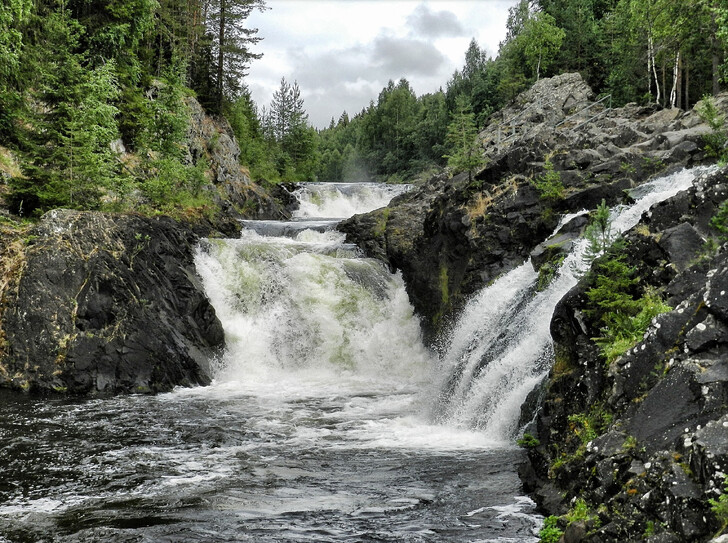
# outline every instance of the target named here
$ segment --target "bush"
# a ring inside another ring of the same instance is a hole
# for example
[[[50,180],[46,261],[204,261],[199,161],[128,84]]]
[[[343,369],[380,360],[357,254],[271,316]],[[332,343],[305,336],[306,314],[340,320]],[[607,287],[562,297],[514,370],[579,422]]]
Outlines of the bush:
[[[719,532],[725,531],[728,526],[728,476],[725,477],[724,484],[724,492],[716,499],[709,500],[711,507],[711,509],[719,523],[721,523],[721,527]]]
[[[549,516],[544,519],[544,524],[539,533],[540,543],[558,543],[564,532],[558,527],[559,518],[555,516]]]
[[[712,96],[706,94],[703,98],[697,109],[698,113],[701,118],[713,131],[703,136],[706,154],[721,161],[725,161],[728,153],[725,148],[726,143],[728,140],[728,135],[724,129],[725,119],[718,111]]]
[[[518,439],[517,442],[518,445],[523,448],[530,449],[538,447],[540,445],[540,441],[529,433],[525,433],[522,438]]]

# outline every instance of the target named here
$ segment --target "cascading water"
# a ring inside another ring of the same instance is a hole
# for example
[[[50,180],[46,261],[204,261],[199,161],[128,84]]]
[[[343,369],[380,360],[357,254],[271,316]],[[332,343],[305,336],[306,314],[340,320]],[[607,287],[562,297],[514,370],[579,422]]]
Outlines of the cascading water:
[[[579,244],[547,291],[535,293],[536,276],[528,263],[501,278],[471,301],[451,337],[449,350],[438,363],[421,343],[419,329],[400,279],[372,260],[364,259],[333,230],[334,218],[381,206],[401,188],[335,184],[302,187],[298,217],[290,222],[247,221],[239,240],[208,240],[200,246],[197,263],[207,291],[224,326],[229,350],[215,363],[215,384],[161,395],[90,399],[0,398],[0,448],[0,542],[131,542],[152,541],[333,542],[368,541],[533,543],[540,522],[513,469],[524,453],[513,445],[520,403],[544,375],[551,360],[548,322],[556,300],[574,284],[571,265],[581,265]],[[614,229],[628,228],[651,203],[689,185],[693,174],[683,173],[655,182],[643,190],[636,205],[615,212]]]
[[[551,284],[541,292],[536,292],[537,275],[529,261],[496,281],[473,298],[465,309],[449,340],[449,345],[440,365],[445,379],[435,415],[442,423],[478,429],[495,441],[512,441],[517,434],[520,409],[528,395],[547,374],[553,359],[552,345],[549,330],[551,316],[558,301],[576,284],[578,275],[584,272],[586,240],[576,241],[571,252],[564,260]],[[690,187],[695,179],[705,168],[682,171],[647,183],[633,191],[634,204],[611,209],[612,232],[617,235],[634,226],[651,206]]]

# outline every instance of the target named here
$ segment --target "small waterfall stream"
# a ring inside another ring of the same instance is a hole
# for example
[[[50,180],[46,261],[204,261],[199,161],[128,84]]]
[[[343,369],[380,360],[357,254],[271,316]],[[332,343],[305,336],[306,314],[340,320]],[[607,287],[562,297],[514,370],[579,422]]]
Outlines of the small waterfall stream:
[[[514,466],[524,457],[515,445],[520,404],[548,370],[552,354],[547,325],[556,302],[575,282],[573,271],[581,265],[579,243],[547,290],[535,293],[536,275],[529,262],[505,275],[472,299],[450,336],[447,351],[439,360],[422,344],[419,328],[399,275],[389,273],[379,262],[364,258],[332,228],[341,217],[379,207],[405,188],[364,184],[313,184],[300,189],[301,206],[293,222],[245,221],[240,238],[202,242],[197,255],[198,270],[224,328],[229,349],[215,364],[215,380],[212,386],[177,390],[167,395],[85,399],[54,399],[0,395],[0,434],[5,442],[0,452],[0,542],[272,542],[463,542],[535,543],[540,520],[530,499],[524,496]],[[696,171],[675,174],[640,188],[635,205],[614,210],[614,229],[628,229],[651,204],[690,185]]]
[[[441,365],[445,381],[436,416],[444,424],[479,429],[495,441],[513,440],[517,434],[521,407],[529,394],[547,374],[553,359],[553,349],[549,331],[551,316],[558,301],[576,284],[578,276],[585,271],[584,253],[588,242],[580,238],[563,262],[551,284],[541,292],[536,291],[537,275],[529,260],[484,289],[469,302],[454,329]],[[639,187],[631,193],[635,203],[611,209],[612,233],[616,235],[632,228],[653,205],[691,187],[693,180],[707,168],[694,168],[656,179]]]

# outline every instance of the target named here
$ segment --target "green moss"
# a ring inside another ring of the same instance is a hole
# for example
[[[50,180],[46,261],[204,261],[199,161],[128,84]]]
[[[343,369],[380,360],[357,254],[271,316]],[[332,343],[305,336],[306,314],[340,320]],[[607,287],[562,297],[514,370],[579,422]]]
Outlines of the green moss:
[[[439,280],[439,284],[441,293],[441,302],[444,307],[449,304],[450,295],[449,294],[449,284],[448,269],[446,264],[442,263],[440,266]]]
[[[560,247],[549,247],[548,250],[551,254],[548,261],[539,268],[539,273],[537,283],[537,291],[543,291],[548,287],[556,276],[556,274],[564,260],[566,255],[560,252]]]
[[[718,533],[723,533],[728,527],[728,476],[726,476],[724,480],[724,492],[716,499],[710,499],[709,502],[711,506],[711,510],[715,516],[717,520],[721,525],[721,527]]]
[[[523,437],[517,440],[517,443],[520,447],[528,449],[536,448],[540,445],[540,441],[529,433],[524,433]]]
[[[373,229],[373,233],[376,237],[381,238],[385,236],[387,230],[387,226],[391,210],[388,208],[383,208],[379,213],[377,218],[375,227]]]

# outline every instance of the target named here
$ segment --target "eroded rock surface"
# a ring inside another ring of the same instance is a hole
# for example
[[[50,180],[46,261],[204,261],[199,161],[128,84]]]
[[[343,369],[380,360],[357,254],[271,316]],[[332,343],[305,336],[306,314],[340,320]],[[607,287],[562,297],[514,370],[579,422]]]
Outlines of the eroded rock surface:
[[[207,384],[210,379],[208,363],[224,344],[222,327],[203,291],[195,270],[193,258],[197,238],[190,229],[170,219],[156,219],[89,212],[58,210],[47,213],[38,225],[5,246],[2,257],[4,270],[0,319],[1,354],[0,386],[26,390],[54,390],[72,393],[165,391],[177,385]]]
[[[488,165],[471,178],[467,174],[438,176],[413,192],[394,200],[387,208],[351,218],[339,227],[368,254],[386,261],[393,269],[401,269],[412,301],[430,335],[435,334],[448,317],[459,310],[467,298],[500,275],[523,263],[535,248],[552,234],[562,214],[596,207],[603,200],[611,206],[625,197],[624,190],[668,169],[692,165],[704,159],[702,136],[708,129],[696,113],[634,106],[608,110],[608,102],[595,103],[592,92],[578,74],[568,74],[540,81],[516,99],[512,105],[492,117],[480,136]],[[534,184],[550,175],[561,187],[561,197],[544,197]]]
[[[695,187],[655,206],[627,236],[623,255],[627,264],[636,270],[635,296],[652,289],[663,295],[672,310],[656,317],[640,342],[609,364],[592,339],[601,335],[601,324],[590,317],[587,293],[594,280],[587,275],[556,307],[551,326],[556,355],[554,366],[544,386],[542,405],[531,430],[539,443],[529,451],[530,464],[522,469],[523,480],[548,514],[564,514],[579,499],[584,500],[599,523],[573,541],[708,541],[720,527],[708,503],[722,493],[728,464],[728,247],[715,248],[706,242],[719,236],[709,223],[726,196],[728,170],[724,169],[699,179]]]

